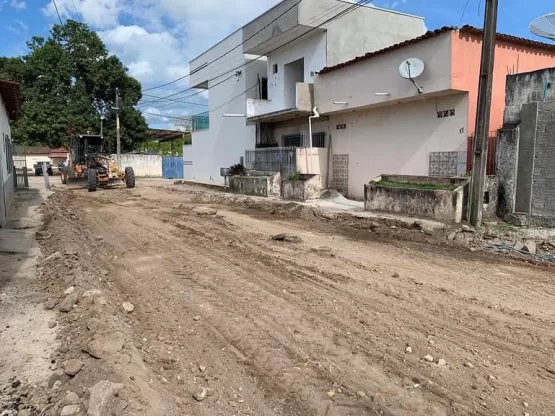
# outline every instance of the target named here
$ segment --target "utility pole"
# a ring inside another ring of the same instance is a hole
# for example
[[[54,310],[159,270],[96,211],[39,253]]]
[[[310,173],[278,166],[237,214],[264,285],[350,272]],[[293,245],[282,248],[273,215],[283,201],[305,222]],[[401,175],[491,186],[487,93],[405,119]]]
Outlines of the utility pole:
[[[482,49],[477,107],[473,156],[472,175],[470,187],[470,222],[472,226],[479,227],[482,222],[482,216],[488,145],[493,76],[495,49],[496,28],[497,20],[498,0],[486,0]]]
[[[120,134],[119,105],[119,91],[117,87],[116,88],[116,105],[114,109],[115,111],[116,109],[116,132],[117,158],[118,166],[122,167],[121,166],[121,145]]]

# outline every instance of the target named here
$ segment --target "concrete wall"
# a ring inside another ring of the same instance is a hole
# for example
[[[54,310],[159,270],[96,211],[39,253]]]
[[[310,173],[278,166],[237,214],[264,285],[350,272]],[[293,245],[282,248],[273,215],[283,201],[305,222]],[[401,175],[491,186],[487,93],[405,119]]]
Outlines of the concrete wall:
[[[315,199],[319,199],[322,189],[321,184],[320,175],[301,175],[301,180],[285,180],[282,182],[283,190],[283,199],[288,200],[303,201]]]
[[[11,132],[8,115],[1,96],[0,97],[0,226],[4,226],[6,221],[6,216],[10,209],[13,203],[14,184],[13,169],[8,169],[8,159],[7,161],[8,151],[7,147],[11,146]],[[13,165],[12,161],[9,161],[9,163]]]
[[[231,176],[229,179],[229,187],[231,192],[244,195],[260,196],[265,197],[272,195],[277,197],[280,193],[281,179],[281,175],[279,174],[268,175],[267,173],[260,173],[252,172],[250,176]]]
[[[520,130],[517,126],[516,128],[508,128],[500,130],[496,147],[497,156],[496,165],[496,173],[498,180],[498,213],[499,217],[503,218],[507,215],[513,213],[515,209],[516,185]]]
[[[379,50],[392,45],[421,35],[425,33],[425,27],[423,18],[380,8],[366,4],[338,19],[334,20],[325,26],[327,33],[327,66],[332,66],[373,51]],[[314,13],[318,11],[301,2],[301,23],[310,12]],[[318,10],[325,6],[332,7],[333,1],[325,0],[318,0]],[[352,6],[352,2],[340,1],[334,1],[344,9]],[[325,19],[329,19],[329,14]]]
[[[303,174],[318,175],[318,185],[320,189],[327,189],[327,183],[329,164],[329,148],[300,148],[296,150],[297,168],[299,173]]]
[[[268,79],[268,96],[271,103],[271,112],[294,107],[295,84],[291,82],[285,87],[286,81],[287,69],[291,69],[290,64],[295,61],[304,58],[302,70],[303,75],[302,79],[297,79],[297,82],[302,82],[309,83],[313,82],[314,73],[326,66],[326,34],[318,32],[283,48],[268,56],[268,65],[267,69]],[[278,66],[276,75],[273,71],[274,65]],[[289,102],[285,99],[289,96]]]
[[[145,177],[162,178],[162,156],[158,155],[125,154],[121,154],[121,170],[128,166],[133,167],[136,177]],[[111,155],[115,158],[117,156]]]
[[[183,145],[183,153],[184,173],[184,179],[193,179],[193,148],[191,144],[187,145]]]
[[[423,61],[426,67],[422,75],[418,78],[417,82],[426,95],[449,91],[451,87],[451,38],[449,32],[445,34],[416,43],[357,63],[329,73],[318,75],[315,81],[315,103],[321,114],[329,114],[370,107],[376,107],[395,104],[403,100],[417,99],[422,100],[421,96],[410,80],[403,79],[399,75],[399,65],[408,57],[417,57]],[[389,93],[386,97],[375,93]],[[332,102],[345,102],[348,104],[336,104]]]
[[[460,223],[463,217],[463,204],[465,188],[469,182],[459,179],[447,179],[452,185],[459,185],[455,191],[411,188],[398,188],[379,185],[381,180],[389,180],[401,182],[439,183],[444,184],[445,180],[433,178],[417,178],[409,176],[391,175],[383,175],[364,187],[364,198],[365,210],[383,212],[406,215],[421,218],[427,218],[448,223]]]
[[[397,174],[414,175],[429,175],[429,152],[456,151],[466,151],[467,137],[465,131],[468,103],[466,94],[458,93],[451,95],[373,109],[339,114],[330,116],[331,150],[333,155],[348,155],[348,196],[361,199],[364,195],[364,185],[384,171]],[[438,109],[455,109],[455,116],[444,118],[437,118]],[[344,124],[345,129],[336,129]]]
[[[524,46],[504,41],[497,41],[495,51],[494,73],[491,110],[490,131],[494,131],[502,127],[505,102],[506,80],[515,77],[520,80],[528,75],[522,73],[545,68],[555,67],[555,51],[547,51],[534,46]],[[453,42],[452,48],[451,65],[453,69],[453,75],[452,88],[469,92],[469,116],[467,129],[470,135],[474,133],[476,112],[480,62],[482,42],[481,37],[462,32],[452,32]],[[527,95],[525,84],[523,83],[523,90],[512,89],[517,94],[523,93]],[[507,76],[508,69],[521,74],[514,76]],[[515,102],[514,96],[510,101]]]

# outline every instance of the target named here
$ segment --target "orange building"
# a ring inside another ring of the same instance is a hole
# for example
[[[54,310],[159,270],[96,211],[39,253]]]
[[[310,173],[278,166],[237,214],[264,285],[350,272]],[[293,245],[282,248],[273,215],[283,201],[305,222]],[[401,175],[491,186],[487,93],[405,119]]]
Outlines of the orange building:
[[[330,178],[336,187],[352,197],[363,198],[364,184],[381,174],[391,174],[437,176],[457,176],[468,172],[471,140],[475,127],[483,31],[469,26],[460,28],[446,27],[365,55],[320,71],[314,85],[314,104],[327,123],[329,135],[333,137],[330,149],[332,166]],[[555,45],[507,35],[497,34],[491,110],[490,132],[502,127],[505,104],[505,90],[506,76],[555,66]],[[422,67],[416,78],[408,79],[399,71],[412,57]],[[495,152],[491,150],[488,162],[488,174],[495,173]]]

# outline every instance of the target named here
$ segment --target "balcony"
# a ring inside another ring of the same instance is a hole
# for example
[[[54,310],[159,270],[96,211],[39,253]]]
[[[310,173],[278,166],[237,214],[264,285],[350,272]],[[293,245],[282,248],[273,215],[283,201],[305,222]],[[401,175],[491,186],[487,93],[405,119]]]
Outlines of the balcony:
[[[210,113],[206,112],[205,113],[199,114],[192,117],[192,130],[193,132],[197,131],[208,130],[210,125],[209,120],[209,114]]]
[[[273,122],[296,118],[307,117],[312,114],[313,104],[313,83],[296,83],[295,88],[295,93],[294,102],[282,102],[260,99],[247,98],[247,122]]]

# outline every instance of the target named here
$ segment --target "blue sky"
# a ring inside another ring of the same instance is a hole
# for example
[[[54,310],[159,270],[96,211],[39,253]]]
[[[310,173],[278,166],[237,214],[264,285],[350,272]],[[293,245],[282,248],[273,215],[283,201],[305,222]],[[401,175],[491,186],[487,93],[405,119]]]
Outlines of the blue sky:
[[[190,0],[56,0],[62,19],[70,18],[82,20],[99,33],[112,53],[117,54],[130,70],[131,74],[140,80],[146,88],[167,82],[187,74],[189,60],[227,35],[278,2],[278,0],[204,0],[199,2]],[[47,36],[49,27],[59,21],[51,0],[0,0],[0,20],[2,35],[0,46],[0,56],[16,56],[26,53],[25,42],[34,35]],[[424,17],[429,30],[445,26],[457,26],[468,24],[482,28],[484,0],[375,0],[374,5]],[[537,39],[528,31],[528,25],[531,20],[542,14],[555,11],[555,2],[546,0],[529,1],[524,5],[522,0],[501,0],[499,10],[498,31],[512,35]],[[166,107],[143,107],[148,111],[169,116],[165,117],[146,117],[153,127],[172,126],[172,117],[200,113],[204,108],[200,105],[189,106],[176,103]],[[156,95],[165,95],[187,88],[187,79],[164,89],[160,89],[150,92]],[[188,100],[200,104],[206,104],[205,96],[200,95]]]

